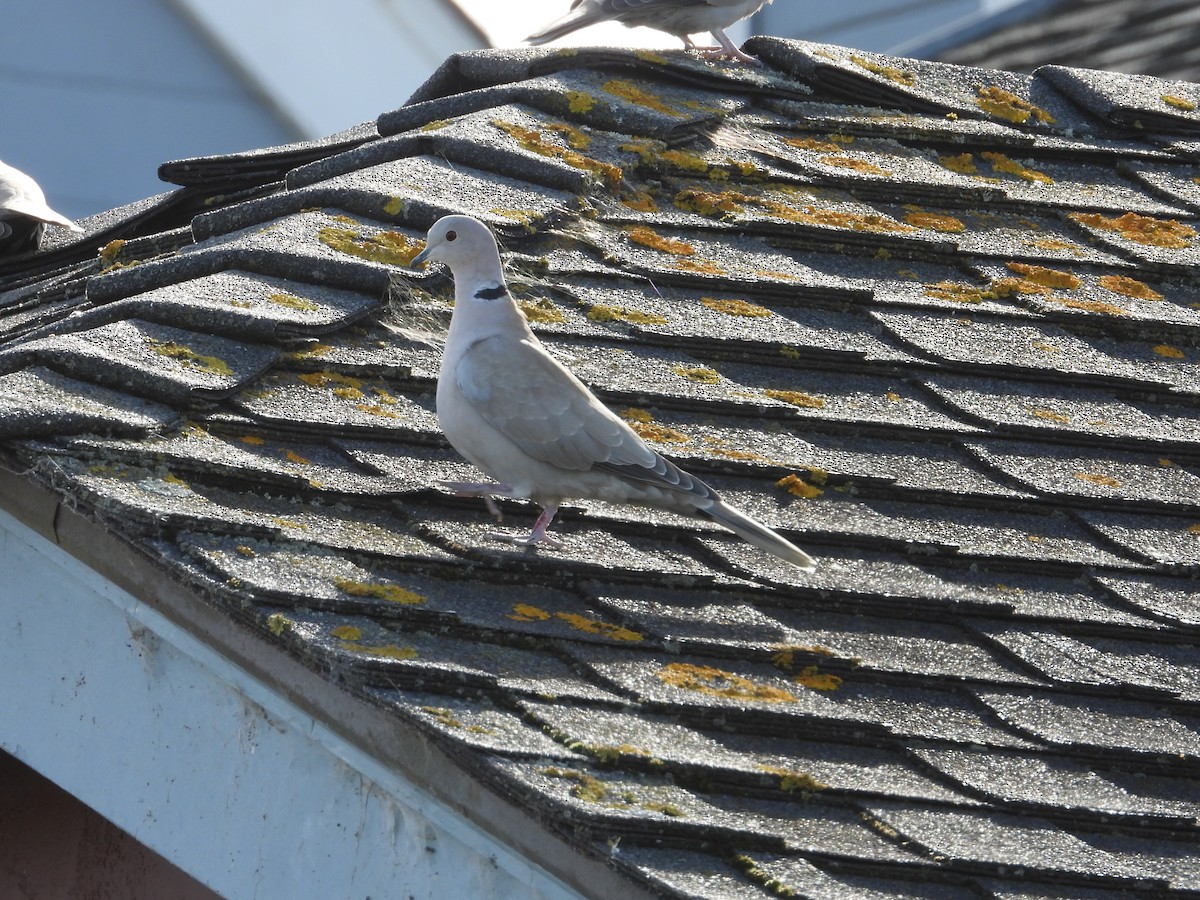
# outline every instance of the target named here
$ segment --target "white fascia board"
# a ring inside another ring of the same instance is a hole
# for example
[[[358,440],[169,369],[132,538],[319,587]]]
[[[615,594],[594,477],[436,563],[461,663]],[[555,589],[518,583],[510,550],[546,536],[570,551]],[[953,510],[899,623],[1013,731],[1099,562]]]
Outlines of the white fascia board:
[[[578,898],[579,894],[426,792],[353,745],[163,615],[96,573],[8,514],[0,510],[0,746],[221,895],[262,899],[403,897]]]
[[[198,25],[310,138],[335,133],[397,108],[454,52],[482,48],[480,35],[447,0],[280,0],[170,0]]]

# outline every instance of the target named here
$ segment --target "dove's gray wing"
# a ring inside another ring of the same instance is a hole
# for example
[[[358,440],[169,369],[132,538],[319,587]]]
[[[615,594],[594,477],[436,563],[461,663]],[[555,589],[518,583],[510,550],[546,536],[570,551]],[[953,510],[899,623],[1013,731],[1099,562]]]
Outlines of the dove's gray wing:
[[[528,341],[506,336],[493,336],[474,343],[460,359],[454,374],[461,393],[481,416],[531,457],[563,469],[575,471],[602,470],[657,487],[708,496],[709,488],[650,449],[635,432],[597,400],[587,387],[539,346]]]

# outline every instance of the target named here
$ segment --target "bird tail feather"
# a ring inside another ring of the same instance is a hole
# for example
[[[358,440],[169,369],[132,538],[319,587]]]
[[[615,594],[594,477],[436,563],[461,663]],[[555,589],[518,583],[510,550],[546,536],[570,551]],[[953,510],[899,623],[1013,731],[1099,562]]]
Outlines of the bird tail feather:
[[[568,14],[553,22],[540,31],[533,34],[526,38],[526,43],[533,45],[540,45],[550,42],[567,34],[603,20],[603,18],[596,16],[593,11],[581,5],[576,5]]]
[[[707,508],[699,509],[702,513],[733,532],[749,543],[807,571],[813,571],[816,567],[816,560],[773,530],[720,500],[717,501]]]

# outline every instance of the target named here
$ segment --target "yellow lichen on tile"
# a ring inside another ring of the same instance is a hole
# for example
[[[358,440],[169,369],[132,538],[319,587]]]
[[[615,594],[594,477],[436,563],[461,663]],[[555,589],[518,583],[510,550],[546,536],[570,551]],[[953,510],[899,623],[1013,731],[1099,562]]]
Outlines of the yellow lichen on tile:
[[[601,304],[595,304],[586,315],[590,321],[601,323],[620,321],[640,325],[660,325],[668,323],[667,317],[654,313],[649,313],[624,307]]]
[[[686,443],[690,440],[683,432],[669,426],[655,423],[651,414],[647,410],[633,407],[628,407],[621,411],[620,415],[639,436],[645,440],[655,443]]]
[[[673,373],[690,381],[703,384],[716,384],[720,382],[721,376],[716,370],[706,367],[691,367],[676,363],[672,368]]]
[[[805,499],[812,499],[820,496],[824,493],[823,489],[812,484],[802,479],[796,474],[790,474],[776,482],[777,486],[793,496]]]
[[[1122,485],[1119,480],[1111,476],[1100,473],[1079,471],[1072,474],[1078,480],[1105,487],[1114,488],[1118,488]]]
[[[371,261],[388,265],[408,267],[412,260],[424,247],[424,241],[410,239],[402,233],[391,231],[383,231],[365,237],[359,229],[330,226],[323,226],[318,231],[318,240],[336,251]]]
[[[1021,278],[1014,288],[1021,293],[1041,293],[1042,289],[1063,290],[1077,290],[1082,283],[1079,277],[1070,272],[1036,265],[1016,262],[1010,262],[1005,265],[1009,270]],[[1008,279],[1001,279],[998,284],[1007,283]]]
[[[399,216],[404,210],[406,206],[406,202],[404,198],[399,196],[391,196],[383,205],[383,211],[390,216]]]
[[[571,628],[585,633],[603,636],[616,641],[636,642],[644,639],[644,635],[622,626],[597,620],[578,614],[559,611],[554,613],[554,617],[567,623]]]
[[[957,282],[946,281],[923,285],[925,296],[935,299],[967,304],[977,304],[982,303],[984,299],[994,299],[988,288]]]
[[[602,85],[602,90],[636,105],[642,106],[672,117],[682,117],[683,113],[670,107],[658,96],[629,81],[615,79],[609,81]]]
[[[826,404],[824,399],[801,391],[774,389],[767,389],[763,391],[766,396],[798,407],[819,409],[824,408]]]
[[[780,778],[779,789],[785,792],[792,793],[810,793],[824,790],[829,786],[808,774],[767,764],[758,764],[757,769]]]
[[[267,617],[266,624],[269,631],[276,636],[280,636],[292,627],[292,621],[281,613],[273,613]]]
[[[235,552],[244,557],[252,559],[257,557],[257,553],[250,547],[246,545],[237,545],[235,548]]]
[[[515,621],[545,621],[551,618],[550,613],[538,607],[524,603],[518,603],[513,606],[513,612],[506,617]]]
[[[334,395],[342,399],[351,400],[363,399],[365,395],[362,390],[363,384],[361,380],[339,373],[324,370],[322,371],[301,373],[296,376],[298,380],[314,388],[323,387],[329,387]]]
[[[1182,111],[1191,112],[1197,110],[1197,103],[1189,99],[1173,95],[1165,94],[1160,97],[1162,102],[1172,107]]]
[[[724,269],[718,265],[708,261],[683,258],[678,258],[672,262],[672,267],[679,270],[709,275],[722,275],[726,274]]]
[[[917,228],[947,233],[960,233],[966,230],[965,224],[959,219],[953,216],[917,210],[909,211],[903,218],[907,224]]]
[[[1152,349],[1155,354],[1168,359],[1181,360],[1186,358],[1186,351],[1171,345],[1161,344],[1153,347]]]
[[[850,61],[860,68],[894,83],[906,86],[915,85],[917,78],[915,74],[903,69],[874,62],[856,54],[851,54]]]
[[[725,217],[743,212],[746,204],[753,201],[749,196],[733,191],[717,192],[694,189],[684,189],[677,193],[672,202],[679,209],[705,216]]]
[[[659,158],[676,168],[700,174],[708,173],[710,168],[708,162],[698,154],[676,149],[665,149],[658,153]]]
[[[728,315],[747,318],[765,318],[774,315],[770,310],[762,306],[743,299],[731,299],[708,297],[702,297],[701,302],[704,306],[712,310]]]
[[[1100,277],[1098,281],[1100,286],[1112,292],[1136,299],[1152,301],[1160,301],[1164,299],[1164,295],[1158,292],[1139,280],[1124,275],[1106,275]]]
[[[426,598],[419,594],[387,581],[373,582],[367,582],[344,578],[335,578],[333,582],[335,587],[341,592],[353,597],[362,598],[379,599],[404,605],[419,605],[426,602]]]
[[[956,155],[945,155],[939,156],[938,162],[945,168],[956,173],[966,175],[977,175],[979,171],[972,153],[966,152]]]
[[[1026,181],[1045,184],[1054,184],[1053,179],[1049,176],[1009,157],[999,152],[985,151],[979,155],[988,162],[994,171],[1016,176]]]
[[[333,628],[330,632],[331,636],[341,641],[356,642],[360,640],[362,635],[362,631],[359,627],[347,625],[344,625]]]
[[[368,645],[352,641],[343,641],[341,645],[344,650],[378,658],[402,661],[414,659],[420,654],[412,647],[403,647],[393,644],[384,644]]]
[[[672,687],[731,699],[779,703],[793,703],[798,701],[796,694],[772,685],[759,683],[745,677],[714,667],[683,663],[672,663],[665,666],[656,674],[659,679]]]
[[[272,293],[268,298],[269,302],[281,306],[300,311],[312,312],[320,309],[319,305],[303,298],[284,292]]]
[[[802,137],[784,138],[784,143],[802,150],[830,154],[842,153],[842,148],[832,140],[823,140],[812,136]]]
[[[578,799],[594,803],[599,803],[609,798],[608,789],[595,777],[576,769],[563,769],[556,767],[548,767],[540,770],[542,774],[555,778],[576,782],[570,793]]]
[[[532,323],[553,324],[559,324],[567,321],[566,315],[549,299],[545,297],[520,301],[518,305],[527,321]]]
[[[620,202],[626,207],[632,210],[640,212],[655,212],[659,209],[657,203],[652,195],[646,191],[640,190],[630,196],[625,196],[621,198]]]
[[[691,256],[695,252],[693,246],[682,240],[663,236],[658,234],[651,228],[647,226],[634,226],[626,230],[629,238],[634,243],[665,253],[678,256]]]
[[[568,102],[568,108],[571,113],[580,114],[586,114],[594,107],[597,102],[596,98],[586,92],[577,90],[571,90],[566,92],[565,96]]]
[[[1049,409],[1033,407],[1026,407],[1026,412],[1031,416],[1045,420],[1063,424],[1069,423],[1071,419],[1067,416]]]
[[[146,343],[150,350],[158,355],[175,360],[188,368],[201,371],[207,374],[227,378],[234,376],[234,371],[226,362],[215,356],[201,354],[175,341],[164,341],[153,338],[147,338]]]
[[[1108,217],[1098,213],[1076,213],[1069,213],[1069,218],[1090,228],[1113,232],[1134,243],[1171,249],[1181,249],[1190,247],[1197,231],[1191,226],[1174,219],[1161,220],[1131,212],[1118,217]]]
[[[565,124],[550,126],[548,130],[561,136],[568,146],[564,146],[554,141],[541,131],[503,120],[491,120],[492,126],[512,137],[523,148],[542,157],[558,159],[574,168],[589,172],[602,178],[613,192],[618,189],[623,177],[623,171],[619,166],[601,161],[580,153],[573,144],[583,139],[590,143],[590,139],[579,130]]]
[[[847,169],[867,174],[890,177],[892,172],[866,160],[848,156],[830,156],[819,157],[818,162],[837,168]]]
[[[1043,124],[1054,124],[1056,120],[1050,113],[1016,95],[997,86],[979,87],[976,102],[978,107],[991,115],[1018,124],[1025,124],[1032,118],[1037,122]]]

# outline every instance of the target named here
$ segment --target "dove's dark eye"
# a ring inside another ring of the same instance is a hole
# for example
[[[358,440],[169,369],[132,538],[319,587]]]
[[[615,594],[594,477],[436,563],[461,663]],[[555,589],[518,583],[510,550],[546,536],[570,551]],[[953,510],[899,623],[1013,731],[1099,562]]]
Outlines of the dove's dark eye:
[[[455,230],[451,230],[446,233],[446,240],[452,242],[457,239],[457,233]]]

